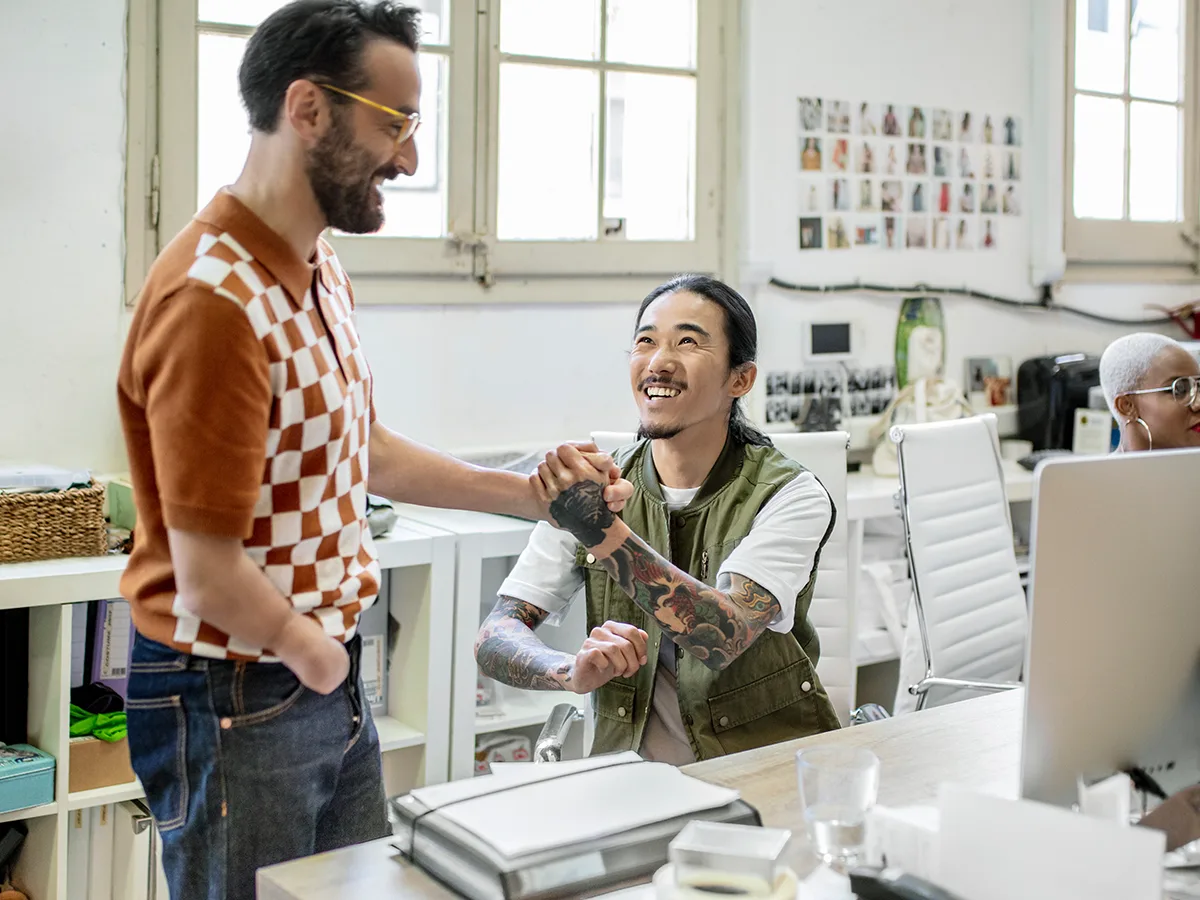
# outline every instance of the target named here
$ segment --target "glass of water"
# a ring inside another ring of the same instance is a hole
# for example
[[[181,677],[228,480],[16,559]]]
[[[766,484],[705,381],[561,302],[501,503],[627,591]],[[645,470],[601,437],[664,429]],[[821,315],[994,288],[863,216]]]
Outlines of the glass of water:
[[[857,863],[866,842],[865,826],[866,814],[876,802],[879,782],[880,762],[875,754],[865,748],[815,747],[798,751],[796,757],[799,792],[808,836],[815,853],[826,865],[843,872]]]

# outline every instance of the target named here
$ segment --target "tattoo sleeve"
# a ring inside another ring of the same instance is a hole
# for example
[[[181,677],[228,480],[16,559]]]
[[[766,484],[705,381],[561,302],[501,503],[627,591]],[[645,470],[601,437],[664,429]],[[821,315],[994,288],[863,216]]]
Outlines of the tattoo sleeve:
[[[748,648],[781,610],[778,600],[766,589],[742,575],[724,573],[719,577],[717,588],[709,587],[671,564],[634,534],[601,563],[634,603],[654,618],[666,634],[678,645],[714,670],[724,669]]]
[[[502,596],[481,627],[475,645],[476,659],[483,673],[496,680],[515,687],[531,690],[570,690],[575,656],[548,648],[533,632],[545,620],[547,613],[537,607],[512,597]]]
[[[569,532],[588,548],[602,543],[605,537],[604,530],[613,524],[615,517],[603,499],[603,487],[592,480],[572,484],[550,503],[549,510],[559,527]]]

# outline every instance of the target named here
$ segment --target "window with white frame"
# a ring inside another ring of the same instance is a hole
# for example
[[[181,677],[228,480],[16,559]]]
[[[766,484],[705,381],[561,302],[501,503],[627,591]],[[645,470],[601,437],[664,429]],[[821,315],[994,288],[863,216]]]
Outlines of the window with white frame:
[[[1195,230],[1197,226],[1196,128],[1200,120],[1195,74],[1198,0],[1075,0],[1068,4],[1067,191],[1065,242],[1068,259],[1080,263],[1193,264],[1196,260]]]
[[[683,270],[715,271],[719,268],[727,93],[722,46],[725,8],[721,0],[409,0],[422,9],[420,166],[414,178],[402,177],[386,186],[386,226],[375,236],[334,235],[339,254],[351,273],[384,276],[459,276],[489,284],[498,279],[548,275],[564,278],[667,275]],[[249,35],[282,0],[130,0],[155,6],[158,18],[156,178],[159,243],[165,243],[219,188],[237,177],[251,138],[237,91],[237,69]]]

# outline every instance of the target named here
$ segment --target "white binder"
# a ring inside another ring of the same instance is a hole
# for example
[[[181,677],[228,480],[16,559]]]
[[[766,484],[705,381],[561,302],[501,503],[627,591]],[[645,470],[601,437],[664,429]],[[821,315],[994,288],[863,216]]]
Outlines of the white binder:
[[[88,874],[88,887],[87,900],[113,900],[114,823],[114,806],[110,803],[88,810],[91,820],[91,841]]]

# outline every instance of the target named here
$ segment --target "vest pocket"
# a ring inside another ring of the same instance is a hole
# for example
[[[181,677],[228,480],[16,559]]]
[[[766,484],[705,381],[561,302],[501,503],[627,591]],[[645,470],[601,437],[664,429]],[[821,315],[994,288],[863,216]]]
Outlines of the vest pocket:
[[[745,685],[710,697],[708,703],[713,731],[719,738],[727,753],[746,748],[741,744],[748,741],[748,746],[757,746],[828,730],[816,706],[820,692],[810,660],[803,657],[785,668]],[[788,722],[773,723],[757,722],[794,705],[795,709],[789,711]],[[726,734],[744,728],[745,735]],[[757,727],[745,728],[752,723],[758,723]]]
[[[592,694],[597,717],[632,727],[635,711],[636,689],[634,685],[617,681],[610,681]]]

